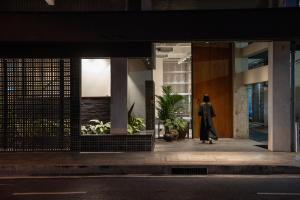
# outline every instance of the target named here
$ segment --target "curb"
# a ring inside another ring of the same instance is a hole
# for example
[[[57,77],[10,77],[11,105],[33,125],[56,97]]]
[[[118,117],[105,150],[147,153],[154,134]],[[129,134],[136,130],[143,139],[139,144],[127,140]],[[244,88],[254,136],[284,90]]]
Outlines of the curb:
[[[217,175],[227,175],[231,174],[236,175],[261,175],[284,174],[300,174],[300,167],[292,166],[283,166],[261,165],[103,165],[99,166],[93,165],[58,165],[52,166],[38,165],[30,166],[10,165],[5,166],[0,166],[0,177],[17,176],[65,176],[88,175],[128,175],[132,174],[159,175],[210,175],[208,174]]]

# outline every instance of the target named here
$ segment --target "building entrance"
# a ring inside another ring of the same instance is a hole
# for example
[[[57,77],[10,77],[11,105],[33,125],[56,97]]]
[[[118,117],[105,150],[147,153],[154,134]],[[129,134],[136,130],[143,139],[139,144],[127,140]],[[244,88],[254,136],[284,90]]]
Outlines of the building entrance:
[[[190,45],[190,54],[186,53],[189,59],[181,59],[188,63],[190,59],[190,68],[184,72],[177,69],[178,59],[173,58],[173,65],[170,61],[171,57],[175,55],[184,57],[183,54],[179,54],[176,48],[184,46],[184,44],[178,43],[163,43],[156,44],[155,70],[153,70],[153,79],[155,83],[155,92],[157,96],[163,96],[162,86],[170,86],[173,90],[171,95],[178,95],[187,94],[190,109],[185,109],[190,112],[190,138],[196,138],[199,142],[201,123],[200,106],[203,101],[203,96],[208,95],[216,116],[212,118],[212,122],[220,140],[215,143],[226,142],[223,138],[233,139],[232,144],[241,144],[246,141],[250,142],[249,144],[257,147],[267,149],[269,132],[268,121],[268,103],[269,99],[268,80],[269,65],[268,60],[269,55],[273,55],[270,51],[270,43],[266,42],[197,42],[193,43],[184,43]],[[157,138],[163,138],[169,127],[164,127],[164,121],[159,119],[159,109],[160,103],[156,98],[156,115],[157,119],[160,123],[156,123],[156,134]],[[188,93],[182,93],[177,90],[185,83]],[[181,117],[178,111],[177,116],[186,120],[188,118]],[[180,79],[181,76],[184,78],[190,76],[191,79]],[[176,75],[178,74],[187,74],[188,76]]]

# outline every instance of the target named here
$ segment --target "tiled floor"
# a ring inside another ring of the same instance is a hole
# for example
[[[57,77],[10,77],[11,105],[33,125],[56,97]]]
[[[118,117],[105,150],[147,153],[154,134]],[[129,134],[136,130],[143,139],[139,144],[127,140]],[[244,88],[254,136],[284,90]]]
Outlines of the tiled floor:
[[[207,144],[209,143],[202,144],[202,142],[198,139],[187,139],[178,141],[168,142],[167,142],[162,139],[156,139],[155,148],[154,152],[264,152],[269,151],[265,148],[266,144],[265,142],[257,142],[253,140],[247,139],[237,139],[225,138],[221,138],[213,144]]]
[[[249,138],[258,142],[263,142],[268,140],[268,127],[264,126],[260,126],[258,127],[254,127],[249,129]]]

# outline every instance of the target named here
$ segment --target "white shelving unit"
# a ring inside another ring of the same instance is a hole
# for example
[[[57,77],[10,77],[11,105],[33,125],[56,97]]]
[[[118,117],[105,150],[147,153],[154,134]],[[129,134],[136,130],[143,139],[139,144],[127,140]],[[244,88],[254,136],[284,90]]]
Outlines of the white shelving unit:
[[[182,116],[186,117],[190,117],[191,115],[191,62],[188,60],[184,62],[179,64],[177,60],[171,61],[166,59],[163,63],[163,84],[166,85],[171,86],[174,92],[175,93],[184,96],[184,100],[182,105],[184,109],[183,110]]]

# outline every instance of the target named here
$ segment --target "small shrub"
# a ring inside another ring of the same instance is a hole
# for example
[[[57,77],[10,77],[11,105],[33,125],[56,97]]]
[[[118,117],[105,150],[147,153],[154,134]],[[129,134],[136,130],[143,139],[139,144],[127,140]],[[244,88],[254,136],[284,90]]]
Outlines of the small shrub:
[[[128,128],[128,134],[134,134],[139,132],[145,129],[145,124],[143,119],[141,118],[132,117],[129,119]]]
[[[98,119],[92,119],[94,120],[90,120],[88,125],[82,126],[81,127],[81,134],[84,135],[99,135],[108,134],[110,131],[111,126],[110,122],[105,123],[102,121],[96,120]]]

